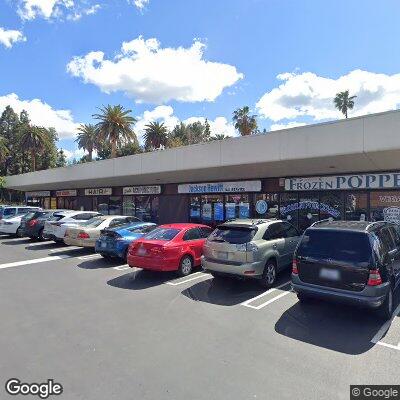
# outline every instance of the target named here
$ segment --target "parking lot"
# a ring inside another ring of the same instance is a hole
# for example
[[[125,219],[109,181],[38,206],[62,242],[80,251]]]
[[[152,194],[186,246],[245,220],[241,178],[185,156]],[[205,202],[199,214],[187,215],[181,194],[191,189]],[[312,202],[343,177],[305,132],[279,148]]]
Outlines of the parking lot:
[[[63,385],[62,399],[263,399],[270,398],[293,399],[349,398],[349,384],[398,384],[398,367],[400,359],[400,310],[398,306],[392,321],[382,324],[373,313],[361,312],[357,309],[315,301],[300,305],[295,294],[290,291],[290,271],[281,276],[275,288],[263,291],[257,283],[227,279],[216,279],[200,271],[181,279],[172,273],[152,273],[130,268],[120,263],[107,261],[91,251],[48,242],[36,242],[4,236],[0,238],[0,309],[2,321],[0,340],[1,365],[0,372],[4,382],[13,376],[25,382],[43,382],[51,378]],[[2,391],[0,398],[12,397]]]

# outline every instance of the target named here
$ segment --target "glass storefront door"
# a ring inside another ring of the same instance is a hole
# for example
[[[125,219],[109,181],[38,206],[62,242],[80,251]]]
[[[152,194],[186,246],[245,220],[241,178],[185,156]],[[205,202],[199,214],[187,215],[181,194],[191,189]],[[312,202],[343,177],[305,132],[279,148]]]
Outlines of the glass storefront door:
[[[123,201],[123,215],[130,216],[135,216],[135,205],[134,196],[124,196]]]
[[[318,193],[312,192],[302,193],[299,196],[299,211],[298,220],[299,226],[300,231],[303,231],[315,222],[319,220],[319,209],[320,205],[319,202]]]
[[[365,192],[344,192],[345,204],[345,214],[344,219],[354,221],[364,221],[368,219],[368,194]]]
[[[223,195],[204,195],[200,198],[202,199],[201,210],[201,214],[202,222],[207,225],[214,226],[219,223],[224,221],[224,199]]]
[[[225,219],[227,220],[239,218],[250,218],[250,209],[249,194],[233,194],[231,195],[226,195],[225,202]]]
[[[320,194],[319,204],[320,216],[320,220],[327,219],[339,220],[344,219],[344,196],[342,192],[325,192]]]

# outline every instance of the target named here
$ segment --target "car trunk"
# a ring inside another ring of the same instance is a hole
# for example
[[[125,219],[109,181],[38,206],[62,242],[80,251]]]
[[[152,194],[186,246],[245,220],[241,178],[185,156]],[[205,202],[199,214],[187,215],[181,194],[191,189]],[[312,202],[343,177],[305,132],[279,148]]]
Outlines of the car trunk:
[[[207,240],[204,247],[204,256],[207,258],[215,261],[224,263],[241,264],[252,261],[253,254],[248,247],[256,231],[256,228],[249,226],[223,226],[221,225],[213,232]]]
[[[157,240],[151,241],[152,240],[147,240],[142,242],[138,242],[135,246],[135,250],[134,254],[138,256],[145,257],[162,257],[165,249],[164,245],[169,242],[165,241],[165,243],[159,243],[161,242]]]
[[[371,246],[368,235],[363,232],[355,232],[311,229],[305,232],[296,254],[297,266],[300,280],[307,283],[334,288],[352,291],[359,291],[363,290],[368,281],[369,273],[372,263],[372,255]]]

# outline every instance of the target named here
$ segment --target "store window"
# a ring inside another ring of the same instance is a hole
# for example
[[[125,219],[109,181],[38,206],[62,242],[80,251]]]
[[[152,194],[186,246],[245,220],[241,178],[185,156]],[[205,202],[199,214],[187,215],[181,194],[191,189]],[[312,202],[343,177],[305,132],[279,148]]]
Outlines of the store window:
[[[57,200],[57,208],[60,209],[73,210],[77,210],[78,208],[78,201],[76,197],[58,197]]]
[[[367,220],[368,206],[368,194],[364,192],[353,192],[344,194],[345,198],[345,219],[355,221],[363,221]]]
[[[376,192],[370,192],[370,217],[371,221],[388,221],[400,224],[400,192],[396,191],[380,191]]]
[[[320,195],[320,203],[319,207],[320,213],[320,220],[326,219],[330,219],[331,218],[335,220],[339,220],[344,219],[344,196],[342,192],[322,192]]]
[[[108,209],[109,211],[109,215],[121,215],[122,213],[122,198],[119,196],[113,196],[109,198],[109,205]]]
[[[219,223],[224,221],[224,212],[223,195],[204,195],[202,197],[201,212],[202,222],[208,225],[214,226]]]
[[[93,197],[93,210],[98,212],[104,215],[108,215],[109,214],[108,199],[109,199],[108,196],[97,196]]]
[[[135,205],[134,196],[124,196],[123,201],[123,215],[130,216],[135,216]]]
[[[255,194],[255,209],[254,214],[256,218],[279,218],[279,201],[278,194]]]
[[[143,221],[150,222],[158,223],[159,215],[159,198],[152,196],[135,196],[135,216]]]
[[[190,205],[189,216],[190,222],[196,223],[200,223],[201,221],[201,196],[191,196],[190,199]]]
[[[298,199],[298,193],[284,193],[280,195],[280,214],[281,218],[286,220],[292,224],[297,227],[298,225],[298,210],[299,206]]]
[[[249,194],[233,194],[231,195],[226,195],[225,202],[225,219],[227,220],[239,218],[250,218],[250,209]]]
[[[303,231],[315,222],[319,220],[319,209],[320,205],[319,202],[318,193],[314,192],[310,192],[306,193],[301,193],[299,196],[299,201],[298,226],[301,232]]]

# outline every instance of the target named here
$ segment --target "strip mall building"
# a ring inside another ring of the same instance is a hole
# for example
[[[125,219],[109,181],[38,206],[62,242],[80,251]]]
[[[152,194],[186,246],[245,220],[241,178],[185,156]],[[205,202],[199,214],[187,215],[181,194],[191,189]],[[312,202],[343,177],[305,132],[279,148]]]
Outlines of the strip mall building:
[[[163,223],[181,221],[201,222],[212,225],[228,219],[243,217],[282,217],[303,229],[316,220],[328,218],[352,220],[387,220],[400,222],[400,110],[338,121],[278,131],[267,134],[236,138],[124,157],[9,177],[7,181],[7,188],[24,191],[28,203],[50,208],[97,210],[105,214],[135,215],[142,219]]]

